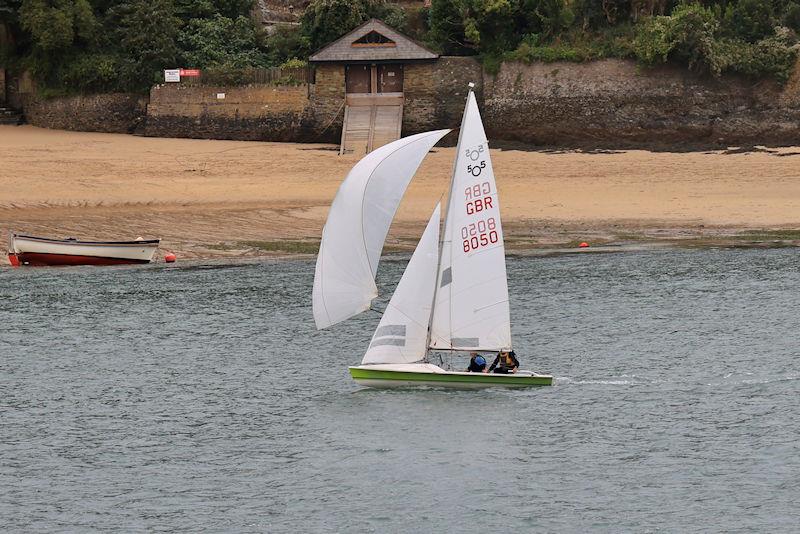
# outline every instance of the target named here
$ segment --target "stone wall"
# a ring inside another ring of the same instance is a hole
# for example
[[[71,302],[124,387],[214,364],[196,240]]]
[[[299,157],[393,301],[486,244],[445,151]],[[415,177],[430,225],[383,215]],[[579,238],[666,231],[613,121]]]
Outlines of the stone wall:
[[[38,98],[32,93],[24,93],[22,105],[26,121],[35,126],[54,129],[115,133],[133,133],[141,129],[145,118],[146,98],[133,94],[106,94],[47,99]]]
[[[754,144],[800,144],[800,68],[784,87],[770,81],[754,82],[733,76],[719,79],[694,75],[683,68],[667,66],[645,71],[629,60],[606,60],[580,64],[570,63],[505,63],[495,77],[484,72],[475,58],[444,57],[434,62],[409,63],[405,65],[403,136],[436,128],[456,128],[460,123],[468,81],[475,81],[487,132],[492,142],[510,141],[553,146],[591,145],[608,147],[699,146]],[[338,143],[341,136],[345,85],[343,65],[319,65],[314,84],[295,86],[254,85],[242,87],[217,87],[175,84],[153,86],[148,106],[144,97],[122,94],[86,96],[47,100],[37,99],[23,81],[9,99],[24,96],[24,111],[29,123],[50,128],[111,132],[135,132],[153,136]]]
[[[151,88],[145,133],[149,136],[278,141],[301,141],[313,138],[315,133],[313,119],[308,108],[308,86],[287,86],[253,85],[238,87],[219,87],[199,85],[165,84]]]
[[[469,82],[475,82],[479,101],[483,92],[483,75],[481,65],[472,57],[443,57],[434,62],[423,62],[407,64],[404,69],[404,113],[402,130],[404,136],[438,128],[458,128],[460,124]]]
[[[512,140],[541,145],[599,144],[613,147],[687,144],[700,145],[727,145],[769,143],[800,144],[800,108],[792,94],[792,82],[783,88],[769,80],[756,83],[736,77],[715,78],[695,75],[683,68],[667,66],[652,70],[643,70],[632,61],[604,60],[583,64],[567,63],[503,64],[497,77],[486,76],[484,117],[488,136],[493,139]]]
[[[312,87],[310,103],[310,113],[316,129],[314,142],[322,142],[339,143],[341,139],[341,133],[343,125],[345,93],[345,69],[343,64],[321,64],[316,67],[315,83]]]

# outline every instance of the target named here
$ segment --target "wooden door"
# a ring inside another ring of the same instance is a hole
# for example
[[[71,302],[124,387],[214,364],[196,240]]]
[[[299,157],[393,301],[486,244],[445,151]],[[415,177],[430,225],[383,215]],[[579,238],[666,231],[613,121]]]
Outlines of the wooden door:
[[[371,72],[370,65],[348,65],[345,67],[346,87],[346,93],[371,93]]]
[[[385,93],[395,92],[399,93],[403,92],[403,64],[382,64],[378,66],[377,72],[378,82],[378,92]]]

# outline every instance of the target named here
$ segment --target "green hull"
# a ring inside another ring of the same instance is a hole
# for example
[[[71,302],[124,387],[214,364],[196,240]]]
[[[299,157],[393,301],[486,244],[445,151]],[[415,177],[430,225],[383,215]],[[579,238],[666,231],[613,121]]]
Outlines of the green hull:
[[[533,375],[466,373],[435,373],[369,369],[362,367],[350,367],[349,370],[352,378],[358,383],[366,386],[380,388],[417,387],[422,386],[461,389],[472,389],[498,387],[509,388],[522,388],[544,386],[553,386],[553,377],[549,375]]]

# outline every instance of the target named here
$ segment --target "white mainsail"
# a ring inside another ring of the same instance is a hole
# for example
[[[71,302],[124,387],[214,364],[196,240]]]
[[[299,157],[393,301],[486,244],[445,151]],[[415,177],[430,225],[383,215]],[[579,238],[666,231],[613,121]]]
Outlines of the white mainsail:
[[[436,275],[438,260],[440,213],[440,205],[437,204],[424,232],[387,307],[375,332],[369,347],[362,361],[363,364],[391,363],[412,363],[423,359],[427,350],[427,335],[431,312],[432,298],[436,282]]]
[[[470,90],[462,123],[443,234],[442,251],[431,325],[430,348],[446,350],[477,350],[498,351],[511,349],[510,316],[503,238],[497,189],[485,133],[474,94]]]
[[[389,227],[407,186],[427,153],[450,129],[444,129],[410,136],[383,146],[369,154],[356,164],[340,187],[332,204],[323,233],[316,265],[313,293],[313,312],[317,328],[325,328],[366,310],[377,295],[375,277],[380,256]]]

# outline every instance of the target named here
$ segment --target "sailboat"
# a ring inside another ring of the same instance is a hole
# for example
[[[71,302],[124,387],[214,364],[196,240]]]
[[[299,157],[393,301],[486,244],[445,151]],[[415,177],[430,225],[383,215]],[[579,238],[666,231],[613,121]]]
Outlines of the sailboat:
[[[442,230],[440,234],[441,206],[437,204],[398,285],[387,306],[360,365],[348,367],[352,378],[361,385],[379,388],[426,386],[459,388],[552,386],[553,376],[520,370],[513,374],[475,373],[444,369],[444,354],[475,353],[490,355],[512,350],[510,315],[503,236],[496,184],[485,133],[471,83],[460,130]],[[344,180],[331,206],[316,263],[313,293],[313,312],[317,329],[326,328],[370,309],[378,293],[375,278],[386,236],[403,194],[425,156],[450,130],[444,129],[413,135],[382,146],[359,161]]]

